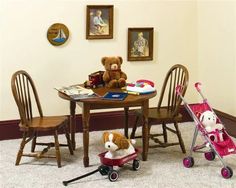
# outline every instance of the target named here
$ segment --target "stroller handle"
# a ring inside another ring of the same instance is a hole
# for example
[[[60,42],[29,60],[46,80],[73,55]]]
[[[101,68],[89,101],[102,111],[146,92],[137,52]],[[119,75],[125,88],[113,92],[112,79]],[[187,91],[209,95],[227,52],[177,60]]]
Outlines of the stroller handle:
[[[201,90],[200,86],[203,85],[199,82],[197,82],[196,81],[195,86],[196,89],[199,93]]]

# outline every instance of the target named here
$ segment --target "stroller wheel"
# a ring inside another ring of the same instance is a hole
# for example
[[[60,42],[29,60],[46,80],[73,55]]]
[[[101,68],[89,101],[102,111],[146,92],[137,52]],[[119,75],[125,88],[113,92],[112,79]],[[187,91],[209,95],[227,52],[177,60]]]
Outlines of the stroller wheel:
[[[221,175],[224,177],[222,178],[228,179],[232,177],[233,176],[233,172],[231,168],[227,166],[225,168],[224,166],[221,170]]]
[[[194,161],[193,157],[187,156],[189,157],[185,157],[183,160],[183,165],[187,168],[189,168],[193,166],[194,165]]]
[[[209,152],[204,153],[205,158],[210,161],[214,160],[215,158],[215,153],[213,151],[209,151]]]
[[[119,175],[117,171],[116,170],[112,170],[108,172],[108,177],[111,182],[115,182],[119,177]]]

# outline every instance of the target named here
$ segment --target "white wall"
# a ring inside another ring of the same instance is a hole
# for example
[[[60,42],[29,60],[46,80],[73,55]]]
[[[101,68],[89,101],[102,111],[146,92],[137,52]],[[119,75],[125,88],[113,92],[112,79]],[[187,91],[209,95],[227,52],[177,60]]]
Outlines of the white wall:
[[[214,108],[230,114],[236,116],[236,1],[229,1],[199,1],[198,6],[198,52],[199,78],[204,84],[204,88],[205,94],[211,104]]]
[[[93,1],[81,0],[0,0],[0,30],[1,34],[0,53],[0,76],[1,80],[0,85],[0,120],[18,119],[19,118],[17,109],[11,93],[10,84],[11,75],[17,70],[24,69],[30,73],[33,78],[38,89],[44,113],[49,115],[64,114],[69,114],[69,104],[58,97],[56,92],[53,88],[57,86],[67,85],[85,82],[89,73],[99,70],[103,70],[100,60],[102,56],[118,55],[124,57],[123,70],[128,74],[128,81],[133,81],[142,78],[150,79],[154,81],[158,92],[160,91],[163,79],[167,71],[173,64],[180,63],[184,65],[189,69],[190,75],[190,86],[187,93],[186,99],[190,102],[197,100],[197,96],[192,86],[197,79],[198,68],[197,45],[197,5],[195,1],[138,0],[140,1],[128,0]],[[91,4],[114,4],[114,38],[110,40],[85,40],[86,16],[86,5]],[[154,27],[154,60],[141,62],[127,62],[127,31],[128,27]],[[53,46],[47,41],[46,34],[48,27],[55,22],[60,22],[66,24],[70,31],[70,38],[64,46],[58,47]],[[150,105],[155,107],[159,94],[151,101]]]

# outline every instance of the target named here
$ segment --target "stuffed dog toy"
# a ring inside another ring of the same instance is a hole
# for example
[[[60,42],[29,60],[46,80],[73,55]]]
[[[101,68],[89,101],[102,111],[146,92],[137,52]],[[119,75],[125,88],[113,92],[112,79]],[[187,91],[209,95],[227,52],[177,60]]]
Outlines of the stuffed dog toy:
[[[208,133],[213,132],[211,131],[216,131],[217,128],[220,131],[223,129],[223,125],[219,123],[217,123],[217,118],[215,114],[211,111],[208,110],[204,112],[200,115],[200,120],[203,125]],[[211,134],[208,136],[212,139],[211,140],[218,142],[223,141],[223,134],[222,132],[219,132],[219,137],[218,139],[216,134]]]
[[[105,155],[104,157],[106,158],[113,159],[117,159],[122,158],[135,152],[135,150],[133,146],[134,143],[135,145],[135,140],[131,139],[131,140],[126,138],[125,136],[118,132],[114,132],[114,131],[112,132],[104,132],[103,135],[103,143],[105,144],[105,148],[108,150]]]

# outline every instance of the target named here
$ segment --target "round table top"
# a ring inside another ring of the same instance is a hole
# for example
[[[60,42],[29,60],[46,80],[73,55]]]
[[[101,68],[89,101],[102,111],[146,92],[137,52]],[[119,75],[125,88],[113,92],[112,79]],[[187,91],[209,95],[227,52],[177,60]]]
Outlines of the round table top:
[[[117,103],[115,104],[124,103],[136,103],[141,102],[145,100],[147,100],[156,96],[157,92],[156,91],[152,93],[148,94],[143,94],[139,95],[129,94],[128,95],[124,100],[104,100],[102,96],[103,96],[108,92],[125,92],[119,88],[111,89],[112,88],[100,87],[98,88],[91,89],[99,96],[101,96],[102,97],[94,98],[82,99],[78,100],[74,100],[65,94],[61,92],[58,92],[59,97],[66,100],[71,101],[79,102],[83,103],[100,104],[111,104]]]

